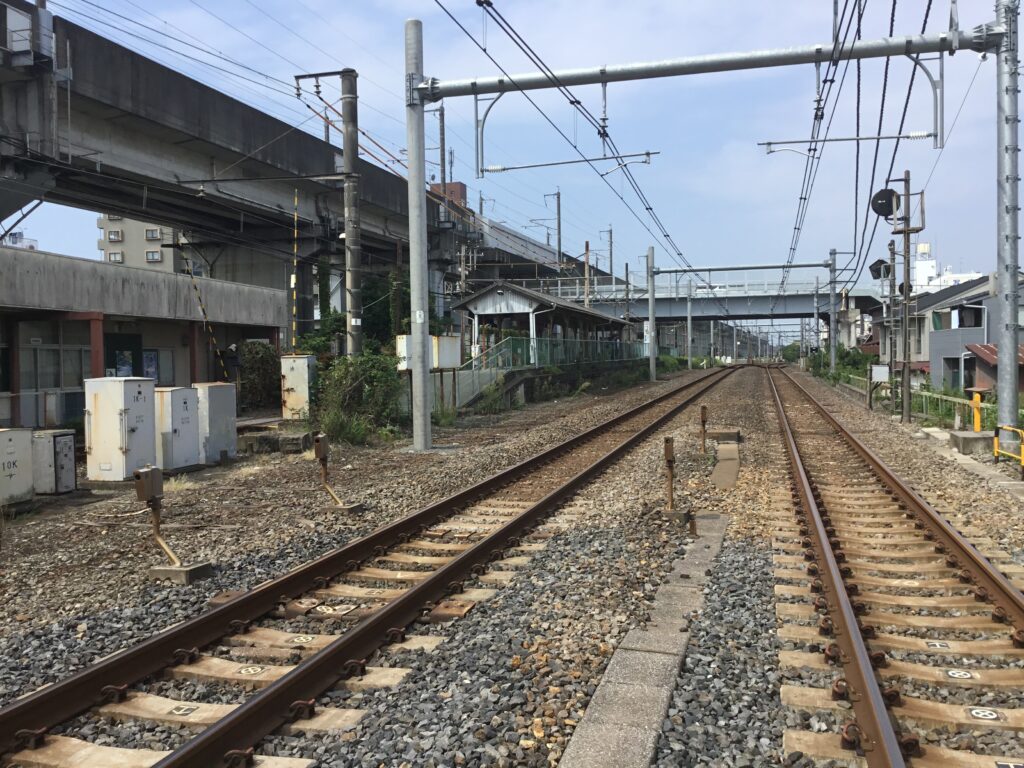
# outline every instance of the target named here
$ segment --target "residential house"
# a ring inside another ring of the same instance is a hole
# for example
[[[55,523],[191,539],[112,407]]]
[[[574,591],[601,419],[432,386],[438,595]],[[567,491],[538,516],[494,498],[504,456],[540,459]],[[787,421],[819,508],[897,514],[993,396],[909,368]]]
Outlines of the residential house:
[[[961,389],[974,386],[992,386],[997,353],[993,345],[1001,321],[1000,301],[993,293],[988,276],[964,284],[966,290],[947,297],[932,307],[933,315],[930,344],[931,381],[934,388]],[[1018,324],[1024,319],[1024,310],[1018,309]]]
[[[904,359],[909,359],[912,386],[919,386],[926,381],[935,382],[935,371],[939,369],[939,381],[944,357],[949,355],[949,346],[943,338],[935,339],[932,331],[950,329],[952,321],[949,316],[951,306],[978,292],[983,287],[987,294],[988,276],[980,278],[929,293],[911,296],[909,326],[909,355],[905,355],[903,340],[904,323],[902,306],[897,302],[894,318],[890,315],[879,319],[877,327],[881,362],[892,366],[893,371],[900,370]],[[933,340],[938,344],[939,363],[935,362],[931,347]],[[968,313],[965,317],[969,322],[973,316]]]

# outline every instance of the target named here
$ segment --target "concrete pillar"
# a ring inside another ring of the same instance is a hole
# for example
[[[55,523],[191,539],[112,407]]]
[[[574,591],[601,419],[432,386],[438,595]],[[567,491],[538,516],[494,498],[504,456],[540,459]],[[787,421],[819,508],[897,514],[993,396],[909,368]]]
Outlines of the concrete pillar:
[[[190,373],[191,384],[201,381],[200,354],[201,346],[201,335],[200,331],[201,325],[198,321],[191,321],[189,325],[189,351]]]
[[[20,379],[20,355],[19,322],[13,318],[6,320],[5,335],[8,340],[7,362],[10,379],[10,398],[11,425],[15,427],[21,426]]]
[[[89,319],[90,343],[90,368],[92,377],[102,377],[105,373],[105,355],[104,340],[103,317],[101,313],[97,317]]]

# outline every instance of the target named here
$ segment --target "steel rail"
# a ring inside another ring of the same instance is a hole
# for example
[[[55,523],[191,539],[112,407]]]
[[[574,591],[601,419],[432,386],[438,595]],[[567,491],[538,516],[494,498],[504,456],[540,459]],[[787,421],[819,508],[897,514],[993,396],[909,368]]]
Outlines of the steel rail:
[[[794,485],[804,511],[818,565],[822,596],[827,604],[833,635],[838,647],[849,700],[853,707],[857,729],[844,728],[844,743],[848,735],[854,739],[843,746],[858,747],[870,768],[901,768],[906,765],[897,735],[888,714],[884,698],[876,678],[869,651],[866,646],[820,511],[779,393],[772,375],[767,371],[781,433],[791,467]]]
[[[0,710],[0,755],[19,749],[18,731],[45,731],[78,715],[104,700],[104,688],[130,685],[175,663],[179,649],[201,648],[241,629],[248,623],[272,611],[282,603],[315,589],[326,579],[332,579],[358,567],[360,562],[373,556],[379,547],[390,547],[445,518],[453,511],[513,481],[614,426],[721,373],[713,371],[674,388],[467,488],[302,565],[200,615],[175,625],[129,648],[113,654],[63,680],[16,699]]]
[[[251,697],[229,714],[156,764],[152,768],[205,768],[229,763],[229,755],[242,753],[279,727],[294,719],[292,704],[313,700],[334,686],[350,670],[355,669],[385,642],[384,638],[390,631],[402,629],[422,614],[424,608],[447,593],[462,590],[460,581],[478,570],[490,559],[532,527],[627,450],[704,393],[729,376],[737,368],[729,368],[698,381],[705,384],[660,416],[623,440],[597,460],[459,556],[346,632],[323,650],[301,662],[287,674]]]
[[[870,449],[856,437],[817,400],[813,395],[787,372],[782,372],[808,399],[870,467],[895,497],[915,517],[920,528],[924,529],[926,538],[934,542],[938,553],[946,556],[951,567],[962,568],[961,578],[973,582],[978,597],[994,604],[993,619],[1010,623],[1014,630],[1012,639],[1015,647],[1024,647],[1024,595],[968,540],[933,507],[901,479]]]

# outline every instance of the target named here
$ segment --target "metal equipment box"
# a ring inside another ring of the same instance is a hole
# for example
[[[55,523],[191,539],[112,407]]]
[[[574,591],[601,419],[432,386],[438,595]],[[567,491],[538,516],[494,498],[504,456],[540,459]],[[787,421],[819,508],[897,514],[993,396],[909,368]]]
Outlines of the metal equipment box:
[[[445,335],[435,336],[430,337],[431,370],[447,370],[460,367],[462,363],[461,358],[461,337],[457,335]],[[411,341],[409,335],[397,335],[396,340],[396,355],[399,359],[398,370],[408,370],[410,366],[410,345]]]
[[[310,405],[316,381],[316,358],[311,355],[282,355],[281,360],[281,384],[282,418],[286,420],[301,420],[309,417]]]
[[[98,481],[121,481],[132,478],[135,469],[155,464],[155,422],[154,383],[152,379],[137,377],[109,377],[85,380],[85,436],[88,479]]]
[[[33,478],[35,494],[60,494],[74,491],[76,487],[75,446],[75,432],[71,430],[40,430],[32,433]]]
[[[11,428],[0,429],[0,508],[30,501],[34,497],[32,459],[32,433],[31,429]]]
[[[235,458],[237,454],[236,399],[235,384],[217,382],[193,383],[198,395],[198,439],[200,464],[215,464],[221,462],[222,452],[229,458]]]
[[[190,387],[157,387],[155,391],[156,403],[156,466],[165,471],[193,467],[200,464],[199,412],[197,391]]]

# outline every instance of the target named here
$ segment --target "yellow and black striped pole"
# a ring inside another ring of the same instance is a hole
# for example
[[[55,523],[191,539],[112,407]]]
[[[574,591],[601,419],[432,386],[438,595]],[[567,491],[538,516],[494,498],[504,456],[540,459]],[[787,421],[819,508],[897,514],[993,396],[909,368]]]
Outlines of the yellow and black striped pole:
[[[203,300],[199,286],[195,277],[191,259],[187,257],[184,257],[187,270],[203,317],[204,325],[209,336],[210,342],[215,352],[216,357],[220,364],[225,381],[230,381],[222,353],[216,340],[212,324],[209,320],[208,313]]]

